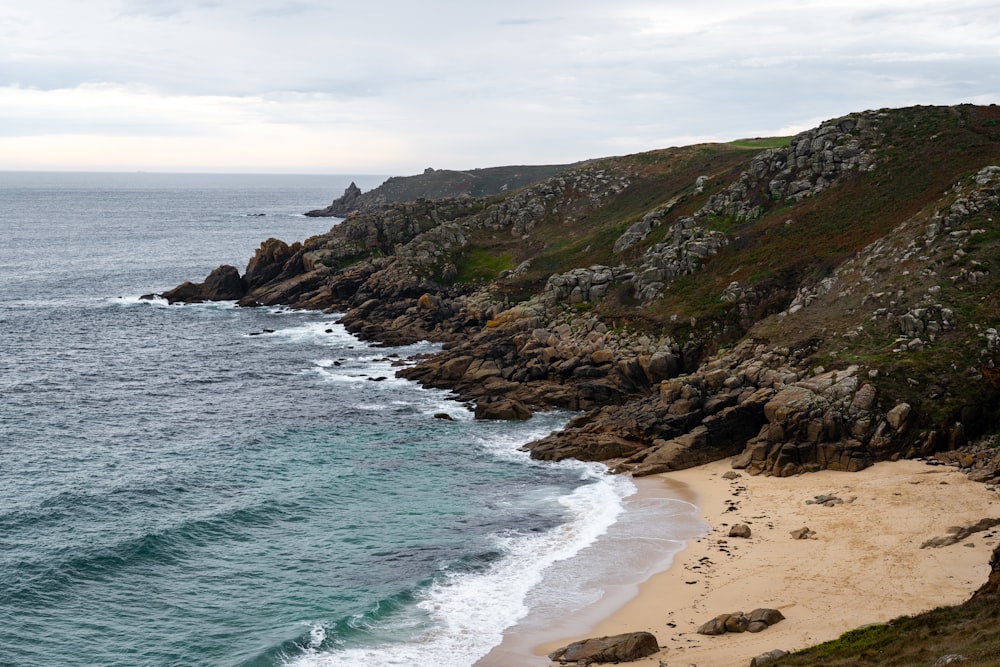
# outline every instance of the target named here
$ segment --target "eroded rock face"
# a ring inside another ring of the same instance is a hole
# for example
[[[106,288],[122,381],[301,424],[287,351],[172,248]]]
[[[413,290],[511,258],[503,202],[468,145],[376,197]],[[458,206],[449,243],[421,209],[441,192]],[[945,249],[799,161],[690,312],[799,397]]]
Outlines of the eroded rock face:
[[[313,210],[306,212],[305,215],[311,217],[346,217],[350,214],[358,209],[361,202],[362,190],[352,181],[341,197],[337,198],[326,208]]]
[[[972,597],[979,597],[993,595],[1000,595],[1000,546],[997,546],[993,552],[990,561],[991,571],[988,580],[976,592]]]
[[[216,301],[239,300],[246,294],[247,289],[236,268],[228,265],[224,265],[215,269],[208,275],[203,283],[197,283],[185,282],[173,289],[162,293],[161,297],[172,303],[178,302],[193,303],[208,301]]]
[[[635,661],[657,653],[660,649],[656,637],[649,632],[637,632],[611,636],[594,638],[572,643],[549,654],[548,659],[562,663],[573,663],[581,665],[588,665],[598,663],[614,663]]]

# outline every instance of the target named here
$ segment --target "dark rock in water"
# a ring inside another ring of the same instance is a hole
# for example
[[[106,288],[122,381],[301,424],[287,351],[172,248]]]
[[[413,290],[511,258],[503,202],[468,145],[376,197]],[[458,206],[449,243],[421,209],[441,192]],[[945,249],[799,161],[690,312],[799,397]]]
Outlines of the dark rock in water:
[[[223,265],[213,270],[206,279],[203,285],[203,292],[206,300],[214,301],[225,300],[239,300],[246,292],[246,286],[236,268],[228,265]]]
[[[645,448],[642,443],[626,439],[611,433],[591,433],[575,431],[563,431],[553,433],[539,440],[527,444],[522,448],[531,452],[531,457],[539,460],[558,461],[570,458],[592,461],[604,461],[632,456]]]
[[[659,652],[659,646],[656,637],[648,632],[636,632],[612,636],[588,639],[572,643],[549,654],[549,659],[563,663],[576,663],[582,665],[589,665],[595,663],[614,663],[635,661]]]
[[[455,419],[447,413],[436,413],[433,415],[435,419],[447,420],[448,421],[452,421]]]
[[[158,297],[157,296],[156,294],[151,293],[149,294],[145,294],[139,297],[139,300],[151,301]]]
[[[526,420],[531,418],[532,414],[531,410],[521,402],[515,399],[497,398],[484,398],[477,402],[475,410],[475,418],[485,420]]]
[[[345,217],[350,213],[358,209],[358,205],[362,192],[354,182],[351,182],[342,196],[336,199],[327,208],[312,210],[304,214],[309,217]]]
[[[246,294],[247,289],[236,268],[229,265],[223,265],[213,270],[206,278],[204,283],[193,283],[186,281],[174,289],[165,292],[160,295],[170,303],[180,302],[193,303],[212,301],[239,300]]]

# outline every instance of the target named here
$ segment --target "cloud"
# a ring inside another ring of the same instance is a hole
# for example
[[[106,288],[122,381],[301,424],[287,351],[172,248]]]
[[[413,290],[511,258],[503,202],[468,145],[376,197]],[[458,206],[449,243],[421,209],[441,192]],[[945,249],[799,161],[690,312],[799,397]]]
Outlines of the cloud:
[[[53,136],[146,138],[145,157],[155,167],[160,137],[182,138],[188,147],[209,136],[212,152],[284,164],[326,151],[328,169],[353,171],[352,165],[382,160],[387,170],[413,170],[428,165],[472,167],[509,162],[560,162],[653,148],[694,137],[723,139],[763,134],[861,109],[916,103],[941,104],[998,99],[1000,6],[981,0],[886,0],[873,9],[866,0],[825,1],[771,0],[755,3],[718,0],[710,5],[651,0],[470,3],[441,0],[371,4],[304,0],[96,0],[83,4],[68,0],[41,0],[0,9],[0,134],[27,146],[35,136],[56,161],[62,159]],[[236,143],[248,140],[262,147],[254,153]],[[278,155],[281,141],[288,157]]]

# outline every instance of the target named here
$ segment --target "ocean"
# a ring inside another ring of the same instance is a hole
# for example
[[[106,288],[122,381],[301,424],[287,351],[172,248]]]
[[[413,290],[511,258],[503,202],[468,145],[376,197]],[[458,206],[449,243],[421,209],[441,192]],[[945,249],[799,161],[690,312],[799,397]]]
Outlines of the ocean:
[[[372,346],[349,335],[334,314],[273,308],[241,309],[230,303],[175,305],[139,299],[229,263],[242,270],[260,242],[273,235],[289,243],[326,230],[337,220],[303,217],[302,211],[325,206],[354,179],[363,190],[379,184],[383,177],[48,173],[0,173],[0,503],[0,666],[406,666],[469,667],[500,642],[505,627],[552,623],[607,597],[598,571],[615,569],[629,586],[660,566],[701,528],[694,507],[670,497],[638,500],[631,479],[608,475],[600,464],[535,462],[517,448],[562,426],[572,415],[553,411],[516,424],[478,421],[447,392],[422,388],[393,375],[409,356],[437,349],[427,341],[401,348]]]

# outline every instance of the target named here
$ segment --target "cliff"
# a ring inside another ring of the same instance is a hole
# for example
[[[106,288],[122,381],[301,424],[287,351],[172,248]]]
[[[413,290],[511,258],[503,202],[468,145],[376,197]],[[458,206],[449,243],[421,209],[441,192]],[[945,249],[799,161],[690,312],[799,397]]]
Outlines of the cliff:
[[[484,419],[526,419],[535,410],[560,407],[580,412],[565,429],[527,446],[534,458],[602,460],[618,473],[650,474],[732,457],[734,466],[755,474],[784,476],[823,469],[852,471],[900,457],[929,457],[959,467],[975,479],[996,485],[1000,466],[1000,333],[1000,107],[963,105],[865,111],[837,118],[789,139],[682,147],[596,160],[503,194],[386,201],[352,215],[326,233],[290,246],[276,239],[265,240],[241,277],[234,267],[219,267],[204,284],[187,283],[163,294],[169,300],[238,299],[241,306],[282,305],[342,312],[344,325],[361,337],[393,344],[426,339],[444,342],[443,352],[398,371],[423,385],[452,389]],[[900,645],[910,645],[923,621],[945,625],[969,615],[993,629],[994,587],[963,607],[888,627]],[[847,664],[871,642],[891,641],[885,628],[857,631],[838,644]],[[815,664],[813,655],[786,664]]]
[[[353,181],[342,195],[325,208],[308,211],[305,215],[311,217],[346,217],[356,212],[373,212],[391,203],[464,196],[482,197],[500,194],[546,179],[568,169],[572,165],[554,165],[532,166],[523,165],[470,170],[466,171],[426,169],[422,174],[402,177],[391,177],[375,189],[363,193]]]
[[[960,106],[870,111],[847,115],[760,151],[750,142],[699,145],[596,160],[503,196],[446,198],[386,204],[375,212],[356,214],[326,233],[290,246],[272,238],[264,243],[241,278],[243,292],[234,293],[232,269],[209,277],[223,292],[191,286],[164,294],[170,300],[240,297],[242,306],[284,304],[340,311],[348,328],[366,338],[397,344],[425,338],[447,342],[445,351],[400,373],[429,386],[453,389],[485,418],[525,418],[534,410],[555,407],[583,411],[565,430],[530,445],[533,457],[556,460],[567,457],[611,461],[616,469],[639,475],[686,467],[730,455],[751,472],[786,475],[824,468],[858,470],[875,461],[955,450],[998,429],[1000,281],[995,265],[1000,243],[996,220],[1000,177],[1000,108]],[[984,479],[996,471],[992,457],[978,456]]]

